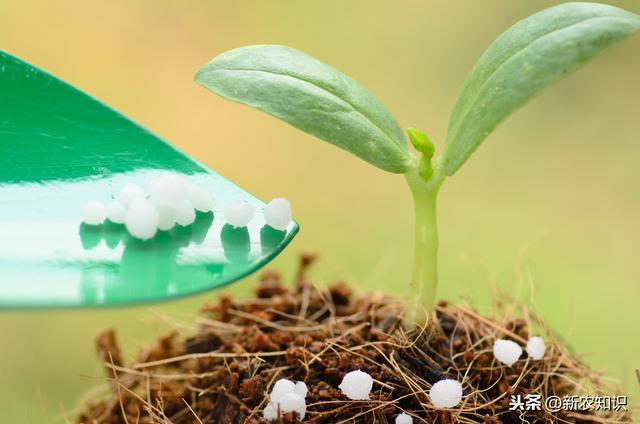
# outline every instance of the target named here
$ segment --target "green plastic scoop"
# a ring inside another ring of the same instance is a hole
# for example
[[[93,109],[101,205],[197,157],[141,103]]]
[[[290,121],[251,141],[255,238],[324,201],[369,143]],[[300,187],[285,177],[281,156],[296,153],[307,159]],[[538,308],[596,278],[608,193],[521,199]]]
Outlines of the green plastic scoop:
[[[5,52],[0,51],[0,307],[66,307],[125,304],[174,298],[222,286],[241,278],[261,268],[285,248],[298,231],[297,223],[291,223],[286,231],[277,231],[264,224],[261,201],[104,104],[53,76]],[[147,188],[150,178],[167,171],[176,172],[212,191],[217,203],[213,213],[199,213],[193,225],[158,233],[154,239],[143,242],[129,236],[124,226],[108,223],[95,227],[81,224],[81,209],[86,202],[92,200],[108,203],[125,184],[134,183]],[[221,211],[228,202],[244,200],[255,206],[256,215],[247,228],[235,228],[225,223]]]

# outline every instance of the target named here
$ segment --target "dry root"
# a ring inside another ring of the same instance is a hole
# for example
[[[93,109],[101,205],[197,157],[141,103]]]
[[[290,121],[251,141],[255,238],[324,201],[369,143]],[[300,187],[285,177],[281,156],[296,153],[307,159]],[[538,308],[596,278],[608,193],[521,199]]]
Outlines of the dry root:
[[[519,423],[523,422],[612,423],[632,421],[628,412],[562,411],[553,413],[545,410],[509,411],[511,395],[541,394],[542,399],[552,396],[595,394],[609,389],[602,386],[598,375],[583,364],[563,346],[540,318],[523,307],[519,316],[499,310],[503,317],[486,318],[462,306],[440,303],[428,324],[420,327],[408,326],[401,321],[402,304],[378,294],[355,298],[346,285],[340,283],[322,291],[307,281],[304,271],[313,258],[305,255],[294,291],[284,288],[279,274],[266,272],[257,287],[255,298],[239,301],[223,295],[215,305],[205,306],[196,336],[185,337],[174,332],[160,339],[151,347],[142,351],[131,367],[124,367],[114,336],[108,332],[98,337],[98,350],[110,378],[106,400],[92,400],[77,422],[87,424],[150,424],[263,423],[262,410],[266,404],[270,387],[279,378],[305,381],[309,389],[305,423],[393,423],[396,415],[404,411],[413,416],[416,423]],[[533,361],[525,355],[512,367],[501,365],[493,358],[492,345],[496,338],[506,338],[524,344],[532,331],[547,340],[547,352],[541,361]],[[376,383],[370,401],[350,401],[336,389],[344,373],[358,368],[372,375]],[[458,407],[446,410],[433,408],[427,394],[432,384],[444,378],[452,378],[463,382],[464,398]],[[292,413],[280,417],[279,423],[298,423],[297,417]]]

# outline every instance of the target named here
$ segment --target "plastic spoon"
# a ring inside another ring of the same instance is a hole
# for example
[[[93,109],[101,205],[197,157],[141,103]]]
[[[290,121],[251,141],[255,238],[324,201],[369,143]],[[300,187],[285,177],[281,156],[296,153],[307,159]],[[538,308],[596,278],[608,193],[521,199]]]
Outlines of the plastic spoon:
[[[285,248],[298,231],[298,225],[292,221],[286,231],[276,231],[264,225],[261,201],[109,107],[48,73],[5,52],[0,51],[0,307],[65,307],[124,304],[169,299],[219,287],[239,279],[261,268]],[[193,226],[175,228],[169,232],[160,232],[153,240],[142,242],[130,237],[123,226],[108,223],[95,227],[81,225],[81,210],[86,201],[93,200],[108,203],[125,184],[135,183],[145,187],[151,178],[166,171],[179,173],[212,191],[218,203],[213,213],[199,214]],[[248,227],[235,229],[225,224],[221,211],[226,203],[240,200],[250,202],[258,211]]]

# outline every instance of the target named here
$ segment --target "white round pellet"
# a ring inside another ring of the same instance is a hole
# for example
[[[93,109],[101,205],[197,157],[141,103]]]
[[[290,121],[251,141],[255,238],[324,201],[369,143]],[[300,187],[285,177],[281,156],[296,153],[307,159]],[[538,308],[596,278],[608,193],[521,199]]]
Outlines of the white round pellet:
[[[271,421],[277,419],[277,412],[276,408],[272,402],[269,402],[263,411],[263,417],[267,420]]]
[[[292,215],[290,203],[287,199],[281,198],[274,198],[264,207],[264,217],[267,224],[268,225],[277,230],[282,231],[286,230],[292,219]]]
[[[400,413],[402,414],[397,415],[395,419],[395,424],[412,424],[413,422],[413,418],[409,415],[405,413]]]
[[[148,199],[138,199],[133,202],[127,212],[125,223],[125,225],[128,231],[133,237],[143,240],[147,240],[153,238],[158,230],[159,218],[159,214],[154,205]]]
[[[150,189],[150,200],[157,206],[165,205],[174,206],[187,198],[189,187],[189,183],[183,176],[172,173],[166,173],[155,179],[151,180],[149,187]]]
[[[234,202],[227,205],[224,210],[224,215],[226,222],[230,225],[234,227],[245,227],[250,222],[254,215],[254,207],[246,201],[240,201],[238,202]]]
[[[107,217],[112,223],[121,224],[125,223],[126,213],[126,209],[121,202],[115,200],[110,202],[107,206],[106,211]]]
[[[95,201],[88,201],[84,206],[82,212],[82,220],[85,224],[92,225],[99,225],[103,223],[106,215],[106,210],[103,204]]]
[[[442,408],[451,408],[457,406],[461,401],[463,392],[461,383],[456,380],[450,379],[446,379],[437,382],[433,385],[429,393],[432,403],[435,407]]]
[[[203,187],[198,185],[192,184],[189,188],[188,199],[192,204],[195,209],[201,212],[208,212],[212,211],[215,205],[215,200],[213,194],[207,190]]]
[[[306,403],[305,398],[307,391],[306,385],[302,382],[295,382],[285,379],[279,379],[274,385],[270,394],[270,401],[263,411],[264,418],[268,420],[273,420],[277,418],[278,409],[281,413],[296,412],[299,416],[300,420],[304,419],[306,412]]]
[[[126,208],[130,207],[132,203],[136,200],[145,198],[145,193],[143,189],[139,185],[133,184],[128,184],[119,191],[116,197],[116,201],[117,200]]]
[[[159,214],[159,218],[158,229],[162,231],[167,231],[171,230],[174,226],[176,222],[177,212],[176,208],[169,206],[156,206],[156,210],[157,210]]]
[[[196,216],[195,211],[192,204],[188,200],[184,200],[177,204],[176,211],[176,223],[182,226],[187,226],[192,224],[195,220]]]
[[[534,360],[539,360],[543,358],[546,350],[545,341],[540,337],[534,336],[529,339],[526,346],[526,350],[528,355]]]
[[[301,381],[299,381],[295,383],[295,387],[294,392],[295,393],[303,397],[303,398],[306,397],[307,393],[308,393],[308,389],[305,383]]]
[[[305,398],[293,392],[283,395],[277,403],[280,407],[280,410],[282,413],[295,412],[299,415],[300,420],[304,419],[306,412],[306,403]]]
[[[373,378],[367,373],[360,370],[356,370],[348,373],[344,376],[340,385],[339,388],[349,399],[356,400],[367,400],[372,389],[373,385]]]
[[[296,386],[294,382],[286,379],[279,379],[274,385],[270,394],[271,401],[279,401],[285,394],[292,393],[295,391]]]
[[[510,340],[499,339],[494,342],[493,351],[495,358],[499,361],[511,367],[520,357],[522,353],[522,348],[516,343]]]

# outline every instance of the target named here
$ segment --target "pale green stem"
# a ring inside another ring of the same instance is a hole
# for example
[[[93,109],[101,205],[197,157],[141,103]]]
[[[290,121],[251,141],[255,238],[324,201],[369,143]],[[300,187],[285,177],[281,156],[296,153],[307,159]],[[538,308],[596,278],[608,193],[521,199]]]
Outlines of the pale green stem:
[[[445,176],[437,165],[426,180],[418,168],[410,171],[405,175],[413,196],[415,212],[415,239],[414,266],[407,312],[407,317],[411,322],[422,323],[426,321],[433,310],[438,280],[438,244],[437,221],[437,195]]]

